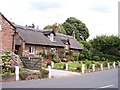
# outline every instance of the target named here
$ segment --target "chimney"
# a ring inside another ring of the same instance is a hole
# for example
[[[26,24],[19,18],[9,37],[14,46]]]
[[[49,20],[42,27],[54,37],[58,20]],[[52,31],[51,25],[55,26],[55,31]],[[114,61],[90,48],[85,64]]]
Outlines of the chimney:
[[[72,35],[75,40],[75,31],[73,31]]]
[[[57,33],[58,33],[58,26],[56,22],[54,25],[54,32]]]

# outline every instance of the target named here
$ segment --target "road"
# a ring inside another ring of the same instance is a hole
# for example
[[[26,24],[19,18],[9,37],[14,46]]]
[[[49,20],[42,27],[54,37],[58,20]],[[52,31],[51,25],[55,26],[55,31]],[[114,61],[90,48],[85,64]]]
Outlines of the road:
[[[48,79],[36,80],[26,81],[10,82],[6,82],[2,83],[2,88],[118,88],[118,69],[112,69],[110,70],[106,70],[97,72],[89,73],[83,75],[79,75],[66,77],[58,78]]]

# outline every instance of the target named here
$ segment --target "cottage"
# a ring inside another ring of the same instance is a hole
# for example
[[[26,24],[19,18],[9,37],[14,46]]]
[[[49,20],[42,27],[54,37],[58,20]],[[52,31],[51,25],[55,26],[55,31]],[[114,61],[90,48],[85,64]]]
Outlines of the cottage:
[[[14,50],[15,46],[14,48],[15,45],[14,40],[15,33],[16,31],[16,29],[10,21],[6,19],[2,13],[0,13],[0,50],[12,50],[10,51]]]
[[[0,47],[0,49],[7,50],[15,50],[15,53],[22,56],[29,55],[34,55],[38,54],[41,50],[48,50],[55,49],[56,51],[60,51],[64,49],[68,50],[72,50],[76,52],[80,52],[82,49],[82,48],[80,44],[75,38],[75,34],[73,31],[73,36],[70,36],[58,33],[58,28],[57,24],[54,25],[54,29],[50,31],[51,30],[44,30],[36,29],[32,27],[22,26],[14,24],[13,24],[9,21],[1,14],[0,21],[0,25],[2,34],[2,38],[0,42],[3,44]]]

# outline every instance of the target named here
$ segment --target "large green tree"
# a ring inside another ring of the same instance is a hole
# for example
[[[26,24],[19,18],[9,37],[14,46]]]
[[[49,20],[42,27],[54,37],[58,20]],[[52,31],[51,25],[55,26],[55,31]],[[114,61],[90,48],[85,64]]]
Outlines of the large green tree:
[[[58,24],[58,32],[61,33],[66,34],[66,32],[63,26],[61,25],[63,24]],[[53,30],[54,28],[54,24],[52,25],[48,25],[44,27],[44,30]]]
[[[118,36],[110,35],[112,36],[100,35],[102,36],[98,36],[92,40],[90,42],[95,50],[101,52],[105,54],[116,56],[120,57],[120,38]]]
[[[86,40],[89,36],[89,32],[88,29],[85,24],[81,21],[74,17],[69,17],[63,24],[63,26],[65,30],[67,35],[72,35],[73,31],[75,31],[76,37],[76,38],[78,41],[82,39],[82,40]]]

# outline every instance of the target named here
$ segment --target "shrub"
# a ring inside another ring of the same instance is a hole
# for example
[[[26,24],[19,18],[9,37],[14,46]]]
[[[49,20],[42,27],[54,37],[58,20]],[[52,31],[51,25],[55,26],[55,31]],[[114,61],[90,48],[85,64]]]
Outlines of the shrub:
[[[24,69],[20,69],[20,71],[19,75],[21,79],[21,80],[25,80],[30,73],[30,72]]]
[[[93,60],[98,61],[100,61],[100,57],[98,56],[93,56]]]
[[[42,67],[47,67],[47,64],[46,63],[42,63]]]
[[[88,69],[92,69],[92,66],[91,61],[86,60],[85,63],[86,68]]]
[[[54,66],[55,69],[64,69],[65,68],[65,64],[63,63],[55,63]]]
[[[79,62],[76,66],[79,73],[80,71],[81,73],[82,66]]]
[[[72,55],[74,56],[74,60],[77,61],[78,61],[79,55],[75,53]]]
[[[54,57],[53,60],[53,62],[58,63],[62,60],[58,57]]]
[[[100,68],[101,65],[100,62],[95,62],[95,66],[96,68]]]
[[[105,60],[103,63],[104,68],[105,67],[109,66],[108,65],[108,64]]]
[[[47,78],[48,76],[49,71],[44,69],[41,69],[40,71],[39,78],[43,77],[41,78]]]
[[[16,75],[14,73],[6,72],[3,74],[2,73],[2,78],[8,78],[13,75]]]
[[[68,64],[69,70],[74,71],[78,70],[77,69],[77,64],[74,62],[72,62]]]
[[[84,54],[80,54],[79,56],[81,61],[82,60],[84,59]]]

